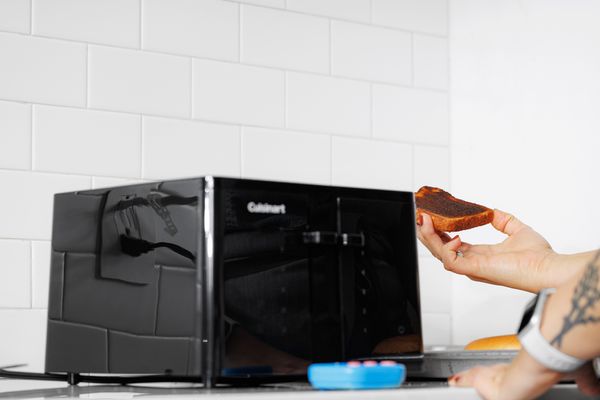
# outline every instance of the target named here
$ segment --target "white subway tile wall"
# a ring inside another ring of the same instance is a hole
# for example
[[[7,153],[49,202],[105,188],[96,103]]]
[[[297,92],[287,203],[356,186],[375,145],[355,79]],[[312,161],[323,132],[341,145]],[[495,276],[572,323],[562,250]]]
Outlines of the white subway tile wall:
[[[2,339],[0,342],[0,353],[2,356],[2,365],[16,365],[26,363],[28,371],[44,371],[45,343],[47,320],[47,311],[44,309],[0,309],[0,321],[2,321]]]
[[[433,186],[449,190],[450,188],[450,152],[447,147],[439,146],[426,146],[416,145],[414,148],[414,188],[417,189],[423,186]]]
[[[139,47],[140,33],[140,0],[106,0],[102,1],[92,0],[32,0],[32,19],[33,23],[32,30],[33,34],[41,36],[61,38],[85,42],[105,44],[126,47]]]
[[[309,182],[319,184],[329,184],[331,180],[331,139],[325,135],[283,131],[249,127],[243,128],[242,139],[242,176],[248,178],[303,182]]]
[[[241,3],[251,4],[268,7],[277,8],[285,8],[286,6],[286,0],[231,0],[233,1]]]
[[[50,263],[51,244],[50,241],[31,241],[31,266],[32,275],[31,290],[32,288],[31,299],[32,308],[39,308],[43,309],[47,308],[48,298]]]
[[[448,186],[447,4],[445,0],[410,1],[360,0],[2,0],[0,4],[0,188],[11,195],[0,198],[0,324],[11,328],[0,332],[0,364],[11,361],[42,365],[45,328],[53,193],[111,186],[157,179],[210,174],[313,183],[411,190],[424,183]],[[447,278],[432,260],[422,262],[425,343],[450,342],[451,322],[447,299],[438,297],[447,287]]]
[[[289,72],[287,76],[286,95],[286,123],[288,128],[346,135],[369,137],[371,132],[371,100],[369,83],[365,82],[307,74]]]
[[[0,53],[2,57],[0,64],[0,99],[53,104],[80,107],[85,106],[86,86],[86,44],[41,38],[25,35],[4,33],[0,33]]]
[[[364,139],[334,137],[332,151],[332,181],[333,185],[363,187],[384,189],[405,190],[410,191],[413,187],[413,163],[412,146],[400,143],[394,143]]]
[[[411,34],[395,30],[339,21],[332,21],[331,32],[332,52],[331,56],[332,62],[331,69],[333,74],[353,78],[410,85],[412,78],[411,53],[412,49],[411,42]]]
[[[0,308],[31,308],[31,245],[29,241],[23,240],[0,240],[0,254],[2,254],[2,263],[0,263]]]
[[[448,313],[427,313],[423,312],[422,314],[423,336],[424,343],[427,345],[447,345],[452,340],[451,319],[451,315]]]
[[[285,87],[284,72],[280,70],[229,63],[195,59],[193,63],[193,118],[242,124],[280,127],[284,125],[285,106],[284,101]]]
[[[391,86],[387,85],[373,85],[373,136],[379,138],[413,143],[434,144],[447,146],[449,142],[449,134],[448,95],[444,92]]]
[[[1,201],[0,214],[0,238],[29,239],[38,239],[47,240],[51,238],[53,198],[56,193],[87,189],[91,187],[91,178],[86,176],[56,174],[22,171],[0,170],[0,186],[4,194]]]
[[[88,105],[92,108],[178,117],[189,117],[191,103],[191,62],[189,58],[117,48],[98,46],[90,46],[88,53]]]
[[[31,169],[31,126],[32,122],[31,115],[31,105],[27,104],[0,101],[0,168],[23,169]]]
[[[252,6],[241,6],[241,61],[245,63],[256,64],[288,69],[324,73],[329,72],[330,55],[329,20],[325,18],[309,16],[296,13]]]
[[[450,314],[452,306],[452,275],[445,270],[441,261],[429,254],[419,257],[419,272],[421,299],[421,308],[423,313],[427,313]],[[435,295],[430,294],[435,293]]]
[[[329,16],[334,18],[338,18],[342,20],[349,20],[368,23],[370,19],[370,0],[287,0],[287,9],[318,15]]]
[[[6,31],[28,33],[30,32],[31,11],[31,0],[4,0],[0,2],[0,31]]]
[[[143,124],[143,152],[144,162],[143,179],[160,179],[199,176],[206,174],[239,177],[240,173],[240,127],[232,125],[220,125],[202,122],[151,117],[144,117]]]
[[[448,45],[448,39],[446,38],[425,35],[413,34],[413,47],[414,85],[418,87],[447,90],[449,82],[449,68]]]
[[[170,53],[235,61],[239,60],[239,6],[233,3],[224,2],[219,0],[142,0],[142,24],[143,28],[142,49],[159,51]]]
[[[35,154],[33,169],[36,170],[93,175],[136,177],[140,176],[140,150],[141,131],[140,116],[130,114],[38,105],[34,105],[33,120],[33,154]]]
[[[448,0],[372,0],[372,22],[379,25],[389,26],[411,31],[428,33],[440,35],[446,35],[448,30]]]

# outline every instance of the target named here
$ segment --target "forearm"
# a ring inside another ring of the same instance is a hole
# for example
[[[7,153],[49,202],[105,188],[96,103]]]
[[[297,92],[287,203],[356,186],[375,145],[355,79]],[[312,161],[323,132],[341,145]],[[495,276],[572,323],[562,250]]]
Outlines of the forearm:
[[[573,254],[565,254],[549,253],[545,259],[542,268],[542,273],[543,279],[540,280],[540,285],[539,290],[550,287],[557,288],[565,284],[570,280],[581,274],[582,270],[593,260],[596,251],[591,251]]]
[[[541,331],[543,336],[555,347],[561,351],[578,358],[588,360],[600,355],[600,252],[578,254],[578,263],[587,258],[583,267],[573,264],[579,270],[563,284],[557,287],[557,291],[549,298],[542,319]]]
[[[588,360],[600,355],[600,253],[595,252],[584,257],[588,259],[583,267],[573,264],[570,268],[577,268],[578,272],[557,288],[556,292],[549,297],[542,316],[541,333],[548,342],[559,350],[565,353],[583,360]],[[534,398],[543,393],[562,378],[563,374],[547,368],[534,359],[526,350],[522,350],[509,366],[498,390],[498,399],[525,399]]]

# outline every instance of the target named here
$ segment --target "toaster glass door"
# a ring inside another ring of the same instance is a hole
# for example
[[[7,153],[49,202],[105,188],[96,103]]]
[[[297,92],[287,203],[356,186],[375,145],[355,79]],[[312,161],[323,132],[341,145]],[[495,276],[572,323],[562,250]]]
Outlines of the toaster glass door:
[[[309,363],[338,361],[375,355],[422,352],[419,310],[413,199],[407,192],[388,200],[377,199],[377,191],[357,190],[308,186],[306,191],[258,190],[229,191],[224,194],[224,200],[223,325],[222,375],[271,374],[304,374]],[[389,198],[394,192],[386,192]]]
[[[338,277],[337,244],[316,245],[307,238],[311,232],[334,234],[336,229],[336,205],[332,198],[318,198],[299,193],[249,191],[231,192],[224,196],[225,208],[223,284],[224,298],[224,344],[223,367],[226,374],[244,374],[248,372],[262,372],[278,374],[303,374],[310,362],[338,359],[342,357],[340,337],[341,329],[337,287]],[[256,212],[261,208],[265,212],[270,205],[272,211],[285,204],[285,213]]]
[[[339,226],[341,234],[340,253],[341,287],[341,300],[342,318],[344,322],[344,352],[346,358],[358,358],[376,355],[422,352],[422,346],[419,310],[418,284],[414,232],[414,211],[407,205],[403,206],[396,201],[389,201],[354,198],[339,198]]]

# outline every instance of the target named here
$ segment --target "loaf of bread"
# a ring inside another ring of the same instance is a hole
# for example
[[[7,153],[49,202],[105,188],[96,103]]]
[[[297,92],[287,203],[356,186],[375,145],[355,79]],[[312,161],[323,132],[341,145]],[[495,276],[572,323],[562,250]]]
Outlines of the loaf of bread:
[[[454,197],[450,194],[441,189],[424,185],[415,195],[417,210],[417,217],[422,213],[428,214],[432,219],[434,227],[437,231],[448,232],[460,231],[491,223],[494,215],[493,210],[478,204],[468,202]]]
[[[465,350],[489,351],[498,350],[521,350],[521,345],[517,336],[518,335],[506,335],[489,337],[475,340],[469,343],[465,346]]]

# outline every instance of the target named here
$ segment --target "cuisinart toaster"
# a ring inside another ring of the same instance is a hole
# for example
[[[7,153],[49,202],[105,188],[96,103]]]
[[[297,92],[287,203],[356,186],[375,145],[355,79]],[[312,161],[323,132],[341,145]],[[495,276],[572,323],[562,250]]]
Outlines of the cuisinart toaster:
[[[230,377],[291,377],[305,374],[309,363],[398,355],[423,354],[420,313],[414,201],[413,193],[211,177],[205,177],[56,194],[54,208],[46,357],[46,372],[130,374],[163,374],[189,377],[209,387]]]

